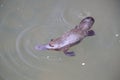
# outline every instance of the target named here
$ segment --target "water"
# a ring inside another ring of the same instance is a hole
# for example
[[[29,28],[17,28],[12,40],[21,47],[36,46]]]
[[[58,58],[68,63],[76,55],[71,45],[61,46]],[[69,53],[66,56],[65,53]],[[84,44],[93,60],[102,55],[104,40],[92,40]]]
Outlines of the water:
[[[112,80],[119,80],[119,75],[120,70],[119,69],[120,65],[119,61],[120,53],[119,55],[120,49],[120,29],[119,25],[120,17],[118,16],[120,12],[119,9],[119,1],[113,0],[73,0],[60,0],[62,1],[54,0],[43,0],[45,1],[37,0],[10,0],[12,1],[6,0],[1,0],[0,3],[0,79],[3,80],[74,80]],[[62,52],[52,51],[38,51],[34,49],[35,45],[42,44],[46,43],[55,38],[61,35],[65,32],[71,29],[81,21],[85,16],[93,16],[95,19],[95,23],[92,29],[96,32],[96,35],[92,37],[88,37],[84,40],[78,45],[71,48],[70,51],[75,51],[76,55],[75,57],[71,57],[65,56]]]

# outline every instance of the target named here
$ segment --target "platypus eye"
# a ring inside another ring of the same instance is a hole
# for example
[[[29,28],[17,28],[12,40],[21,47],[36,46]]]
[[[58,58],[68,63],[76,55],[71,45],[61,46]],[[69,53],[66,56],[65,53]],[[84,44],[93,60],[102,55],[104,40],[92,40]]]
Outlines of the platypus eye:
[[[49,46],[54,47],[50,42],[49,45]]]
[[[54,39],[51,39],[52,42]]]

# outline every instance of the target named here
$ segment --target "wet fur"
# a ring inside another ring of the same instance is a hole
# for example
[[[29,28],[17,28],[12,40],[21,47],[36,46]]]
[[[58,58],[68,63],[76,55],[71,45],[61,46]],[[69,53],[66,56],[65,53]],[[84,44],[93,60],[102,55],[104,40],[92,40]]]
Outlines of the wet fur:
[[[77,26],[64,34],[62,36],[55,39],[51,39],[51,40],[47,45],[41,46],[40,47],[44,49],[51,50],[62,51],[66,54],[69,55],[70,53],[70,56],[75,55],[73,53],[75,52],[68,52],[69,48],[81,42],[84,38],[88,36],[92,36],[94,33],[94,31],[93,30],[89,30],[92,26],[94,22],[94,19],[91,17],[87,17],[83,19],[78,26]],[[89,35],[87,34],[90,33]]]

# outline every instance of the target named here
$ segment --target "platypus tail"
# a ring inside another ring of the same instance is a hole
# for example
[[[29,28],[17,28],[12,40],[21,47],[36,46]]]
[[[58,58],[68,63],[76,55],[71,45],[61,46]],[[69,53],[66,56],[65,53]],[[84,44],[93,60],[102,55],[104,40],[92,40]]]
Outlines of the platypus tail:
[[[37,50],[48,50],[48,47],[47,49],[46,44],[42,44],[44,45],[36,45],[35,48]]]
[[[89,30],[91,28],[95,21],[93,17],[87,17],[85,18],[80,22],[79,27],[81,30]]]

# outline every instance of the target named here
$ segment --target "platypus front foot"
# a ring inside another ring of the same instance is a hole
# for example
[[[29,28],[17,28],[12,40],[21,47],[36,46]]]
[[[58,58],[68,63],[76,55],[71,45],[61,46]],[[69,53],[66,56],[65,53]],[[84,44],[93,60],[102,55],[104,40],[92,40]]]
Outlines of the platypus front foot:
[[[87,36],[94,36],[95,34],[96,33],[92,30],[90,30],[87,32]]]
[[[72,50],[72,52],[64,52],[65,55],[70,56],[75,56],[75,54]]]

